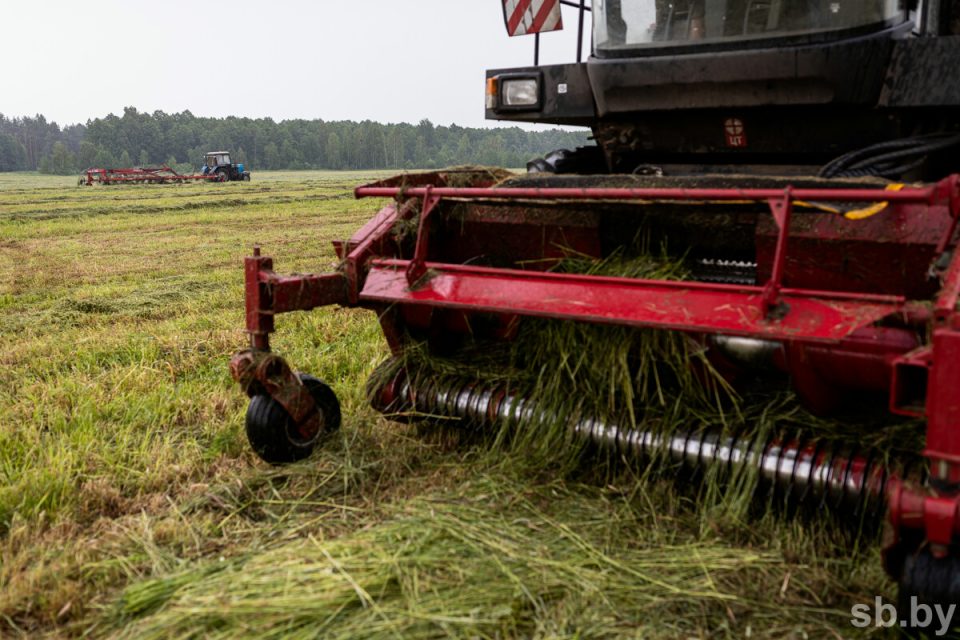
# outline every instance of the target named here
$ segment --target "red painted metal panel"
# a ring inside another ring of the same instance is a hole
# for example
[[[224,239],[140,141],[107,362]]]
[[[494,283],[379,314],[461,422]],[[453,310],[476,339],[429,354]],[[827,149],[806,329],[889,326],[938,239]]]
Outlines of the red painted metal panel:
[[[264,285],[261,279],[261,273],[271,273],[273,266],[272,258],[260,255],[260,248],[255,246],[253,256],[245,257],[245,305],[247,330],[251,340],[251,346],[256,349],[269,350],[269,334],[274,331],[274,315],[272,309],[272,298],[269,291]]]
[[[789,249],[783,275],[784,286],[903,295],[909,299],[928,300],[934,297],[938,289],[938,284],[924,276],[939,253],[937,246],[952,219],[945,205],[905,204],[891,204],[883,212],[865,219],[852,220],[836,215],[823,215],[795,209],[790,228]],[[758,279],[762,281],[770,277],[780,230],[771,216],[757,216],[755,249]]]
[[[946,460],[956,465],[960,465],[960,332],[947,329],[939,329],[934,332],[933,341],[933,361],[929,377],[927,400],[927,411],[928,425],[925,455],[935,459]]]
[[[385,228],[389,228],[395,221],[397,217],[397,206],[391,203],[382,209],[362,227],[352,235],[348,243],[348,253],[351,253],[364,243],[368,246],[372,243],[372,239],[380,236]]]
[[[855,331],[904,308],[903,298],[782,289],[780,299],[788,309],[780,320],[766,320],[761,313],[762,287],[615,278],[496,269],[427,263],[427,276],[413,287],[409,286],[405,274],[409,261],[373,261],[360,297],[360,301],[405,303],[437,307],[454,308],[687,331],[752,336],[776,339],[837,342]]]
[[[667,201],[673,200],[728,201],[746,200],[751,201],[766,201],[784,198],[785,189],[705,189],[671,188],[522,188],[510,187],[478,188],[436,187],[431,190],[433,196],[444,198],[499,199],[621,200],[644,200]],[[934,186],[890,191],[875,189],[854,189],[822,188],[790,189],[792,200],[831,202],[895,202],[932,203],[940,194]],[[426,192],[426,188],[412,188],[403,190],[392,187],[360,187],[354,191],[357,197],[395,197],[401,194],[405,197],[423,197]]]
[[[348,254],[344,267],[348,283],[348,292],[349,302],[354,305],[357,301],[356,294],[360,287],[361,277],[360,270],[366,261],[379,250],[383,250],[382,243],[389,235],[393,225],[400,215],[398,207],[392,204],[383,208],[379,213],[351,238],[348,244]]]
[[[273,297],[273,305],[272,309],[274,314],[293,311],[308,310],[321,306],[336,305],[346,305],[348,300],[346,275],[339,273],[279,277],[273,274],[265,282],[271,288]]]

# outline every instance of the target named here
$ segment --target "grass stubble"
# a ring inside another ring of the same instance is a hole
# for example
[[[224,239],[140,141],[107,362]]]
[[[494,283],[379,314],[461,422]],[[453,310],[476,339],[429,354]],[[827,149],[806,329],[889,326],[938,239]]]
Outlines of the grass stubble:
[[[373,175],[314,173],[267,176],[263,183],[78,189],[43,185],[40,178],[20,177],[0,189],[0,549],[0,636],[169,638],[210,637],[850,637],[849,605],[890,593],[875,544],[852,544],[849,535],[819,521],[751,514],[636,463],[555,454],[557,442],[533,431],[479,439],[455,429],[390,423],[367,408],[364,381],[387,354],[374,316],[359,311],[328,309],[282,317],[273,344],[291,363],[332,383],[344,407],[344,428],[308,461],[280,469],[265,467],[248,451],[243,433],[244,399],[226,375],[226,360],[243,342],[241,257],[259,241],[281,271],[318,271],[334,265],[328,241],[347,237],[371,215],[371,203],[351,201],[348,190]],[[606,328],[599,337],[576,325],[546,325],[529,332],[522,370],[537,372],[549,361],[561,375],[525,378],[563,410],[599,413],[621,421],[674,423],[718,412],[733,423],[752,416],[719,382],[692,402],[669,401],[656,360],[673,353],[678,373],[697,350],[671,336],[659,345],[625,330]],[[598,386],[591,393],[565,394],[566,376]],[[598,355],[580,347],[593,338],[621,346]],[[648,367],[626,367],[624,356],[645,348]],[[624,269],[625,265],[570,263],[573,270]],[[776,414],[799,424],[808,418],[790,407]],[[617,407],[651,407],[625,417]]]

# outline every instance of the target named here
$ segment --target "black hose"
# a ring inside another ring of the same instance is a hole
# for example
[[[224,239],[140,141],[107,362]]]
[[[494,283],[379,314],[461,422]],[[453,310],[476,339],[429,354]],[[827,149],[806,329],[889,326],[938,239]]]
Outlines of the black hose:
[[[831,161],[821,169],[819,175],[826,178],[845,177],[878,176],[893,179],[921,166],[928,155],[960,144],[960,135],[952,131],[914,136],[880,143],[845,154]]]
[[[928,154],[954,145],[960,142],[960,136],[953,136],[953,137],[937,142],[903,150],[890,152],[856,163],[850,168],[863,168],[872,164],[881,165],[891,160],[909,157],[924,156]]]
[[[821,177],[830,177],[836,174],[835,167],[845,167],[864,156],[877,152],[886,150],[913,146],[928,139],[942,135],[943,134],[928,134],[904,138],[882,142],[865,148],[849,152],[833,160],[823,167],[820,173]]]
[[[871,167],[867,169],[862,168],[858,169],[848,169],[843,172],[842,177],[883,177],[891,179],[904,175],[915,169],[919,168],[925,162],[925,157],[921,157],[912,162],[896,165],[895,166],[888,163]]]

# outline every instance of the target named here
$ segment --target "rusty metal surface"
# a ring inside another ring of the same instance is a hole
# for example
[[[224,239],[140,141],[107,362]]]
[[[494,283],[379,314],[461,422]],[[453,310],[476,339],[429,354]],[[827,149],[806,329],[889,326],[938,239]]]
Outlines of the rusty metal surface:
[[[290,416],[303,440],[309,442],[318,436],[324,429],[323,417],[312,396],[297,376],[282,358],[269,352],[251,349],[238,352],[230,361],[230,374],[249,396],[262,392],[267,394],[280,404]]]

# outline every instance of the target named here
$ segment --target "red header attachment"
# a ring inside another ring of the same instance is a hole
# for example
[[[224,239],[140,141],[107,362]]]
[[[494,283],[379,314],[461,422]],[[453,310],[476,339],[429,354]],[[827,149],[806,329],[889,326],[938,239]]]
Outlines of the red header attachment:
[[[559,30],[563,29],[560,3],[560,0],[502,0],[506,27],[509,36],[519,36]]]

